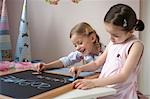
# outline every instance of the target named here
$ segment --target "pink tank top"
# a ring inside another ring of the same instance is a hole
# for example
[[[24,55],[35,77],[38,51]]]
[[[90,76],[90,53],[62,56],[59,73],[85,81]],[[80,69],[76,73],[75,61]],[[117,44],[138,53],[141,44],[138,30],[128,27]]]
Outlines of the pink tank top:
[[[119,73],[123,67],[128,55],[129,51],[129,50],[133,44],[133,43],[138,41],[141,42],[139,39],[134,36],[133,36],[124,43],[120,44],[113,44],[111,41],[108,45],[108,52],[105,64],[104,65],[100,75],[99,78],[103,78]],[[137,96],[136,92],[137,90],[137,77],[139,69],[139,64],[137,64],[135,71],[131,73],[131,74],[128,79],[124,83],[120,83],[112,85],[108,85],[108,87],[111,87],[116,89],[117,91],[118,92],[114,95],[110,96],[106,96],[102,98],[99,99],[138,99]]]

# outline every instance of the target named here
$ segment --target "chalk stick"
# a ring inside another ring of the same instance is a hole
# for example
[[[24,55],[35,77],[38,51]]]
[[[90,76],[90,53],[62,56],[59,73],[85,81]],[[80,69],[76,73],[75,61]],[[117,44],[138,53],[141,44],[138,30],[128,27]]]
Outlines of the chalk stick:
[[[32,72],[33,75],[43,74],[41,72]]]

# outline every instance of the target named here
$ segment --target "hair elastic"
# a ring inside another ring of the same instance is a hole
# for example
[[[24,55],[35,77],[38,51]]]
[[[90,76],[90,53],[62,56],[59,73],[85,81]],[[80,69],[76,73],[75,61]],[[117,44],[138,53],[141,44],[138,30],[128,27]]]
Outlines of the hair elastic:
[[[127,27],[127,20],[125,18],[123,21],[123,27]]]

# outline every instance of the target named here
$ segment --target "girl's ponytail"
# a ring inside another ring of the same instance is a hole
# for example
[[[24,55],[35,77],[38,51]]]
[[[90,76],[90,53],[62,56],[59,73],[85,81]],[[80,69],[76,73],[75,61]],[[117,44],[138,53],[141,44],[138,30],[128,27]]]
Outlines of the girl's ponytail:
[[[141,20],[137,20],[135,27],[135,30],[138,31],[143,31],[145,26],[144,25],[143,21]]]

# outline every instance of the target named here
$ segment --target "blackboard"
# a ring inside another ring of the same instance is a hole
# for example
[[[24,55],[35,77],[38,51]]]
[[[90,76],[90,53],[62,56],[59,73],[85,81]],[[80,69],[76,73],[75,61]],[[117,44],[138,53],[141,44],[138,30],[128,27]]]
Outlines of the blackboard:
[[[23,71],[14,73],[1,76],[0,77],[0,94],[14,98],[29,98],[45,92],[48,91],[49,91],[62,86],[68,84],[72,82],[67,79],[69,79],[73,77],[62,75],[50,73],[45,73],[45,72],[41,74],[31,74],[35,71],[29,70],[25,70],[27,71]]]

